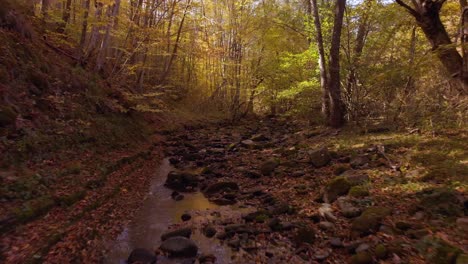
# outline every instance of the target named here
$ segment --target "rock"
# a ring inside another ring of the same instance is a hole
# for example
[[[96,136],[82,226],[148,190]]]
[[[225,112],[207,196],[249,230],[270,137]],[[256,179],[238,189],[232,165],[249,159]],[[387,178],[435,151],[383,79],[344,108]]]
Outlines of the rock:
[[[211,238],[215,236],[217,232],[215,228],[211,225],[206,225],[202,230],[203,233],[206,237]]]
[[[369,196],[369,191],[367,187],[363,186],[353,186],[349,191],[348,195],[352,197],[360,198],[364,197]]]
[[[242,217],[246,222],[251,222],[264,223],[269,217],[268,212],[261,210],[259,211],[250,213]]]
[[[251,140],[255,142],[268,141],[269,139],[269,138],[262,134],[257,134],[253,136],[252,135]]]
[[[172,198],[176,201],[180,201],[184,199],[186,197],[184,195],[180,194]]]
[[[208,186],[204,191],[205,194],[208,195],[212,195],[216,193],[218,193],[222,191],[233,190],[239,190],[239,187],[237,183],[233,182],[218,182]]]
[[[337,177],[333,179],[327,184],[327,185],[325,189],[324,198],[323,198],[327,203],[331,203],[335,201],[339,196],[346,195],[350,189],[351,188],[351,184],[343,177]]]
[[[331,252],[331,250],[319,249],[317,249],[314,254],[314,258],[320,261],[322,261],[329,257]]]
[[[271,214],[274,215],[291,214],[293,214],[295,211],[295,209],[291,206],[285,203],[280,203],[282,204],[279,204],[273,208],[272,207]]]
[[[192,229],[190,228],[184,228],[180,229],[172,231],[165,233],[161,236],[161,240],[164,241],[170,238],[175,237],[181,237],[190,238],[192,234]]]
[[[366,235],[377,231],[382,220],[387,216],[391,214],[391,210],[387,208],[383,207],[370,207],[363,212],[361,216],[357,217],[352,223],[351,229],[355,232],[361,235]]]
[[[232,205],[236,203],[237,201],[233,199],[234,200],[223,198],[213,198],[209,200],[211,202],[217,205],[223,206],[228,205]]]
[[[468,254],[461,254],[457,257],[456,262],[456,264],[467,264],[468,262]]]
[[[261,164],[260,169],[261,174],[265,175],[266,176],[271,175],[274,171],[279,165],[279,163],[278,161],[274,159],[270,159]]]
[[[259,173],[254,171],[244,171],[243,174],[245,177],[252,179],[258,179],[262,177],[263,176]]]
[[[406,235],[411,238],[414,239],[420,239],[424,237],[430,233],[428,230],[424,229],[418,229],[416,230],[410,230],[406,232]]]
[[[330,245],[335,248],[339,248],[343,247],[343,243],[341,239],[339,238],[334,237],[336,238],[331,238],[330,241]]]
[[[372,264],[373,262],[372,256],[367,252],[360,252],[355,255],[351,257],[350,262],[350,264]]]
[[[412,226],[412,224],[404,221],[399,221],[395,223],[395,227],[400,230],[404,231],[409,230]]]
[[[141,248],[137,248],[133,250],[128,258],[127,263],[130,264],[136,263],[143,264],[151,264],[156,263],[157,259],[157,258],[154,253],[153,253],[148,250]]]
[[[382,244],[380,244],[376,246],[375,250],[375,254],[378,259],[386,259],[388,256],[388,251],[386,247]]]
[[[295,241],[297,245],[301,245],[304,243],[313,244],[315,240],[315,237],[316,233],[314,229],[310,227],[303,227],[299,229],[298,230],[295,236]]]
[[[349,170],[347,171],[341,175],[343,177],[349,182],[351,186],[362,185],[368,184],[370,181],[370,179],[368,175],[362,172],[354,170]]]
[[[241,140],[241,145],[248,148],[254,148],[256,144],[255,143],[253,140],[243,140],[242,142]]]
[[[198,249],[197,245],[191,240],[187,238],[183,237],[173,237],[166,240],[161,244],[160,249],[171,257],[185,257],[189,258],[194,257],[197,255]]]
[[[341,164],[338,164],[337,166],[336,164],[333,171],[334,175],[338,176],[342,174],[348,170],[350,169],[349,166]]]
[[[325,147],[322,148],[318,150],[310,151],[308,153],[309,158],[309,162],[313,164],[315,167],[319,168],[325,166],[331,161],[331,157],[329,152],[327,148]]]
[[[278,218],[272,218],[268,223],[268,225],[272,231],[281,231],[283,228],[283,226],[281,222]]]
[[[357,253],[367,251],[370,249],[370,245],[365,243],[361,244],[355,249],[356,254]]]
[[[297,178],[301,177],[305,175],[305,172],[303,171],[295,171],[297,172],[293,172],[291,175],[291,177]]]
[[[231,236],[235,234],[246,233],[252,233],[252,229],[251,231],[245,224],[233,224],[225,226],[225,231],[228,236]]]
[[[459,218],[456,220],[457,228],[465,232],[468,232],[468,217],[462,217],[464,218]]]
[[[348,218],[353,218],[359,216],[361,213],[361,209],[358,208],[351,204],[346,197],[340,197],[337,201],[337,203],[342,215]]]
[[[323,230],[330,230],[334,229],[335,225],[333,223],[325,221],[321,222],[317,225]]]
[[[191,220],[192,216],[189,214],[186,213],[181,216],[181,220],[185,222]]]
[[[232,248],[237,249],[240,247],[241,242],[239,238],[234,238],[230,240],[229,240],[227,244],[228,246]]]
[[[419,251],[426,259],[427,263],[436,264],[455,263],[459,255],[463,253],[462,250],[454,246],[439,238],[431,236],[426,236],[417,243],[416,247]]]
[[[199,263],[202,264],[212,264],[216,263],[217,257],[212,254],[208,254],[206,255],[205,254],[201,255],[198,259]]]
[[[369,157],[366,155],[362,155],[357,157],[356,157],[351,160],[350,164],[352,168],[359,168],[364,166],[368,164],[370,161]]]
[[[165,186],[171,189],[178,191],[185,191],[189,190],[194,189],[198,186],[198,183],[197,176],[193,174],[185,172],[179,172],[173,171],[168,174],[167,179],[165,183]]]
[[[326,203],[323,203],[318,210],[320,217],[327,219],[328,221],[335,222],[337,219],[335,215],[334,217],[333,210],[330,204]]]

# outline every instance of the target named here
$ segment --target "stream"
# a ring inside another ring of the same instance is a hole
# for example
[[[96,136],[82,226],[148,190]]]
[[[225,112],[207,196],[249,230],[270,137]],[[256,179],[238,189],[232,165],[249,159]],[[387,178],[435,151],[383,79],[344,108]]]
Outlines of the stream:
[[[114,264],[118,263],[123,264],[127,263],[127,259],[132,250],[136,248],[145,248],[149,250],[157,249],[161,243],[161,235],[167,232],[172,224],[178,227],[193,226],[193,232],[191,239],[196,243],[199,248],[199,254],[211,254],[217,257],[217,263],[228,263],[231,256],[231,248],[220,244],[219,240],[205,237],[200,231],[200,226],[210,220],[214,220],[217,215],[227,213],[233,210],[228,206],[219,206],[212,203],[200,192],[188,193],[184,193],[185,198],[180,201],[176,201],[171,198],[172,191],[164,186],[168,173],[174,169],[170,164],[169,159],[164,159],[157,170],[146,199],[134,217],[134,219],[111,244],[104,263]],[[157,263],[180,263],[182,259],[170,259],[159,255]],[[187,222],[182,222],[181,217],[185,213],[189,213],[193,218]]]

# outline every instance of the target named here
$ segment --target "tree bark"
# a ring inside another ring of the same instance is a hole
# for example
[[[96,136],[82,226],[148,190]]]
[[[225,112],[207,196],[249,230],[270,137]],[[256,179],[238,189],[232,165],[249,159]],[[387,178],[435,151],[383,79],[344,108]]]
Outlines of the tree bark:
[[[468,78],[463,75],[463,59],[452,42],[440,18],[440,11],[445,0],[413,0],[414,7],[409,6],[402,0],[395,0],[399,5],[403,7],[415,18],[418,25],[423,31],[425,35],[439,59],[450,76],[452,78],[456,79],[460,82],[459,89],[463,94],[467,94],[468,90]]]
[[[320,78],[322,93],[322,113],[327,121],[330,116],[330,97],[328,89],[328,79],[326,67],[327,67],[326,62],[324,45],[323,38],[321,23],[319,14],[318,9],[317,0],[306,0],[308,4],[308,10],[309,14],[313,16],[314,23],[316,30],[316,44],[318,49],[319,55],[319,61],[318,59],[320,74]]]
[[[330,52],[329,73],[329,77],[328,90],[330,94],[330,116],[328,120],[329,125],[336,128],[342,127],[345,123],[344,115],[345,111],[341,96],[340,69],[340,53],[341,35],[343,23],[343,18],[346,4],[346,0],[337,0],[335,8],[335,14],[332,37]]]

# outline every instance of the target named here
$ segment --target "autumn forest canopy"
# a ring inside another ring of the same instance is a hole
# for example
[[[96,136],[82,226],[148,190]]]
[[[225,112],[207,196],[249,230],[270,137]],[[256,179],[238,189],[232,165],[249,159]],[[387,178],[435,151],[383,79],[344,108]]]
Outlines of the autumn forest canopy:
[[[0,263],[193,263],[208,264],[241,263],[468,264],[468,154],[467,150],[468,76],[468,0],[0,0]]]
[[[434,123],[459,125],[465,121],[460,115],[465,110],[466,80],[461,12],[465,4],[454,1],[421,1],[413,3],[368,0],[362,1],[252,1],[138,0],[132,1],[120,0],[96,1],[76,0],[58,1],[31,1],[24,8],[43,22],[43,34],[45,41],[65,47],[68,55],[83,67],[94,71],[105,78],[131,87],[133,97],[149,99],[136,105],[140,111],[160,111],[164,104],[158,101],[165,97],[180,102],[222,112],[236,120],[252,113],[297,115],[338,127],[346,122],[364,123],[381,119],[401,127]]]

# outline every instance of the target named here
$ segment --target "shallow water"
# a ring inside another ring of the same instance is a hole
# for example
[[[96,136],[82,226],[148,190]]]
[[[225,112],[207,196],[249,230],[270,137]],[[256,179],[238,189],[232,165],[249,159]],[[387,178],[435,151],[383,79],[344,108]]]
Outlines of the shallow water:
[[[168,159],[164,159],[161,163],[155,175],[148,195],[142,206],[136,214],[132,223],[127,226],[114,242],[111,243],[110,250],[107,254],[105,263],[119,263],[124,264],[131,251],[136,248],[145,248],[151,250],[158,248],[161,242],[160,238],[163,233],[167,232],[169,226],[179,223],[184,226],[189,225],[196,226],[212,217],[210,213],[222,211],[228,207],[222,208],[209,202],[200,192],[192,193],[184,193],[185,198],[181,201],[174,201],[171,197],[172,190],[164,187],[164,183],[169,172],[174,169],[170,164]],[[218,240],[213,238],[209,239],[202,235],[199,230],[195,230],[191,238],[199,247],[199,253],[214,254],[217,258],[217,263],[228,263],[230,258],[231,252],[229,248],[220,244]],[[193,219],[185,223],[181,223],[181,215],[189,211]],[[180,260],[170,260],[165,258],[159,257],[157,263],[180,263]]]

